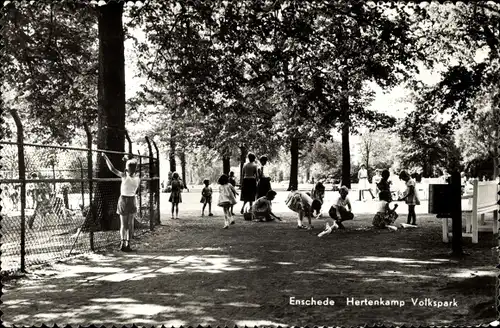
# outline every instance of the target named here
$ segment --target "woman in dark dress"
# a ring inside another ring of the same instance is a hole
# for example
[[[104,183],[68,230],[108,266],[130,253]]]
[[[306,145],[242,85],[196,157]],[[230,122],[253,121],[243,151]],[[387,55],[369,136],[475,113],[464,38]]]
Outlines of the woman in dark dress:
[[[255,164],[256,156],[252,153],[248,153],[248,161],[243,167],[242,172],[243,177],[241,181],[241,193],[240,200],[244,202],[240,212],[243,215],[246,203],[248,202],[251,208],[256,198],[257,189],[258,167],[256,163]]]
[[[271,190],[270,177],[267,176],[265,172],[265,164],[266,166],[268,160],[266,156],[262,156],[259,160],[261,166],[258,171],[258,176],[257,195],[257,199],[263,197],[267,195],[267,192]]]

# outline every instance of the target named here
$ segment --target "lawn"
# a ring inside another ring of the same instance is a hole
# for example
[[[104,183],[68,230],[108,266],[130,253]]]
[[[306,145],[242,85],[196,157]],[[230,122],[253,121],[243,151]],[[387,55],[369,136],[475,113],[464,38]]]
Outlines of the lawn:
[[[276,207],[284,222],[259,223],[243,221],[241,216],[236,216],[236,224],[224,231],[220,208],[216,208],[214,217],[200,217],[197,204],[181,207],[181,220],[171,220],[164,194],[162,207],[163,225],[135,242],[133,253],[121,253],[111,249],[106,253],[82,256],[34,270],[24,278],[5,282],[3,301],[3,321],[7,325],[73,324],[123,324],[181,326],[198,325],[225,326],[264,325],[301,326],[328,325],[345,326],[371,324],[402,325],[475,325],[494,321],[496,314],[494,307],[495,291],[496,238],[490,233],[480,233],[480,244],[471,244],[469,239],[464,239],[464,248],[469,254],[465,259],[458,261],[449,258],[450,246],[441,241],[440,221],[429,215],[418,214],[418,229],[401,229],[395,232],[371,229],[371,214],[358,214],[354,221],[346,223],[346,229],[318,239],[323,221],[317,220],[312,231],[296,229],[295,216],[280,205]],[[292,297],[296,300],[328,300],[335,305],[308,306],[291,304]],[[393,305],[374,305],[362,304],[381,299]],[[184,197],[193,204],[198,193]],[[347,304],[349,300],[362,302],[358,306]],[[443,307],[433,306],[432,301],[443,302]],[[425,301],[424,306],[419,306],[418,301]],[[406,221],[403,214],[399,222]]]

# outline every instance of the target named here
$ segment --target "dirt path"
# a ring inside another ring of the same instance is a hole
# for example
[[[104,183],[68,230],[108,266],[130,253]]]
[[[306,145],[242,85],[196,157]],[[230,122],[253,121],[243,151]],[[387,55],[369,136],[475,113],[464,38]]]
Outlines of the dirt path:
[[[323,238],[316,237],[322,223],[317,221],[313,232],[296,229],[293,215],[289,212],[280,214],[286,219],[281,223],[262,223],[246,222],[237,216],[237,223],[228,230],[222,230],[222,217],[199,218],[192,213],[180,220],[173,221],[165,217],[162,226],[152,233],[142,237],[135,245],[136,251],[128,254],[114,251],[79,257],[35,271],[26,278],[5,282],[2,310],[5,325],[78,324],[121,324],[181,326],[196,325],[229,326],[280,325],[284,326],[327,325],[345,326],[371,324],[402,325],[475,325],[495,320],[494,300],[495,294],[495,265],[497,260],[493,251],[497,239],[489,233],[481,234],[479,245],[464,240],[465,248],[471,255],[459,262],[448,259],[449,245],[441,243],[440,222],[430,216],[419,216],[419,229],[392,232],[371,229],[371,215],[360,215],[356,221],[345,224],[347,229]],[[412,305],[412,298],[421,301],[426,298],[435,301],[456,301],[457,306],[445,307]],[[293,305],[290,300],[293,296],[295,301],[316,299],[334,301],[336,305],[318,306]],[[394,302],[391,306],[351,305],[347,301],[381,300]]]

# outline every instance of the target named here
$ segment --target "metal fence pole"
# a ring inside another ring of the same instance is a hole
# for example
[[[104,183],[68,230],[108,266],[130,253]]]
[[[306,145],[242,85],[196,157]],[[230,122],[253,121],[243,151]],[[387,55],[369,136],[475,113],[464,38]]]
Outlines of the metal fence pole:
[[[125,136],[128,143],[128,150],[131,156],[133,154],[132,149],[132,143],[127,130],[125,130]]]
[[[26,245],[25,246],[26,230],[26,219],[25,215],[26,199],[26,180],[24,150],[24,145],[23,141],[24,137],[23,127],[20,118],[15,110],[10,110],[10,114],[11,114],[15,122],[17,129],[18,162],[19,168],[19,180],[21,180],[21,193],[20,197],[21,203],[21,241],[20,245],[21,249],[21,259],[20,267],[22,273],[26,272],[25,267]]]
[[[153,189],[153,182],[152,177],[154,174],[154,165],[153,161],[154,161],[151,144],[149,139],[146,135],[145,139],[147,143],[149,154],[148,152],[149,164],[149,178],[150,176],[149,185],[149,210],[150,230],[153,231],[154,229],[154,219],[153,221],[154,213],[154,201],[153,196],[154,198]]]
[[[139,215],[142,220],[142,186],[140,185],[138,189],[139,199]],[[141,181],[142,177],[142,158],[140,152],[141,151],[137,151],[139,162],[139,166],[138,164],[139,170],[139,178]],[[141,183],[142,185],[142,182]]]
[[[87,169],[89,188],[89,212],[92,222],[95,222],[94,212],[92,200],[93,200],[93,172],[92,149],[92,136],[88,124],[84,124],[85,131],[87,136],[87,161],[88,165]],[[94,250],[94,233],[92,227],[90,227],[90,231],[89,236],[90,240],[90,247],[93,252]]]
[[[160,198],[161,194],[160,187],[160,179],[159,181],[160,175],[160,157],[158,148],[153,139],[152,142],[156,152],[156,165],[155,176],[159,179],[155,181],[155,192],[156,196],[157,212],[156,220],[158,225],[161,225],[160,204]]]

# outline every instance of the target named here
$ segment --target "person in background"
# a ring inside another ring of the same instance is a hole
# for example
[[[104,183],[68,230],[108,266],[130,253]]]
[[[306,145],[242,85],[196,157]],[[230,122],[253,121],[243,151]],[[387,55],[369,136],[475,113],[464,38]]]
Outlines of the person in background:
[[[378,182],[377,187],[379,191],[379,194],[384,191],[385,191],[389,192],[390,198],[388,201],[389,202],[393,201],[392,200],[392,196],[391,187],[392,181],[389,180],[390,176],[390,172],[388,169],[384,169],[382,172],[380,181]]]
[[[321,207],[322,205],[320,201],[311,197],[307,193],[296,191],[291,191],[287,198],[285,202],[289,209],[297,213],[297,227],[300,229],[307,229],[309,230],[313,228],[311,221],[312,216],[313,218],[315,211],[316,213],[315,218],[320,216],[321,212]],[[309,225],[309,227],[303,226],[303,220],[304,216],[307,216]]]
[[[269,190],[266,195],[256,200],[252,207],[250,211],[252,214],[254,219],[260,221],[268,221],[277,220],[281,221],[281,219],[272,212],[272,201],[274,200],[277,193],[273,190]]]
[[[236,184],[235,175],[233,171],[230,171],[229,174],[229,184],[236,188]],[[231,205],[230,210],[232,216],[234,216],[234,205]]]
[[[368,190],[371,195],[373,200],[375,198],[373,194],[369,185],[368,177],[368,173],[364,164],[361,164],[360,169],[358,172],[359,200],[360,202],[363,198],[363,202],[365,200],[364,196],[364,192]]]
[[[265,166],[268,162],[268,158],[265,156],[261,156],[259,160],[259,161],[261,165],[258,169],[258,179],[257,192],[257,196],[255,197],[260,198],[266,196],[268,191],[272,190],[271,189],[270,177],[267,176],[265,172]]]
[[[399,176],[401,180],[405,181],[406,185],[406,189],[403,194],[399,199],[399,201],[404,200],[408,206],[408,213],[407,224],[412,224],[410,225],[416,226],[416,219],[415,206],[420,205],[420,201],[417,193],[415,181],[410,177],[406,171],[401,171]]]
[[[234,219],[230,212],[230,206],[237,203],[236,198],[237,192],[235,188],[229,183],[229,179],[227,175],[223,173],[218,181],[219,185],[219,199],[218,206],[222,207],[224,212],[224,225],[223,229],[228,229],[229,225],[235,223]]]
[[[182,180],[180,180],[179,175],[176,171],[172,175],[172,180],[170,185],[171,187],[171,193],[168,201],[172,203],[171,212],[172,214],[171,219],[178,219],[179,211],[179,205],[182,201],[182,191],[184,188]],[[175,217],[174,214],[174,209],[175,211]]]
[[[256,198],[258,177],[258,167],[256,163],[255,164],[256,157],[253,153],[249,153],[247,157],[249,161],[244,165],[242,170],[243,174],[243,177],[241,185],[241,194],[240,198],[243,203],[240,213],[243,214],[245,209],[245,206],[248,202],[251,208]]]
[[[372,179],[373,191],[374,189],[375,195],[377,195],[378,196],[380,191],[378,188],[378,184],[381,180],[382,178],[381,174],[381,170],[380,169],[376,169],[375,172],[375,174]]]
[[[333,229],[345,229],[342,223],[344,221],[353,220],[354,216],[352,212],[352,206],[350,200],[348,196],[349,191],[346,186],[342,186],[339,192],[340,196],[336,199],[334,203],[331,207],[329,211],[329,218],[325,226],[325,230],[318,235],[318,237],[322,237],[327,234],[331,233]]]
[[[399,204],[395,204],[393,209],[390,209],[389,203],[390,205],[391,196],[390,192],[385,190],[379,194],[379,204],[377,212],[374,217],[372,222],[373,226],[377,228],[382,229],[386,228],[395,232],[398,229],[393,224],[398,217],[397,213],[395,211]]]
[[[213,216],[211,209],[212,201],[212,193],[213,193],[212,189],[209,185],[209,180],[206,178],[203,182],[205,186],[202,190],[202,197],[200,202],[203,204],[202,211],[202,217],[204,216],[204,212],[207,205],[208,203],[209,212],[208,216]]]
[[[322,204],[324,203],[325,189],[326,189],[322,182],[317,182],[316,184],[311,191],[311,197],[314,199],[318,199]]]

